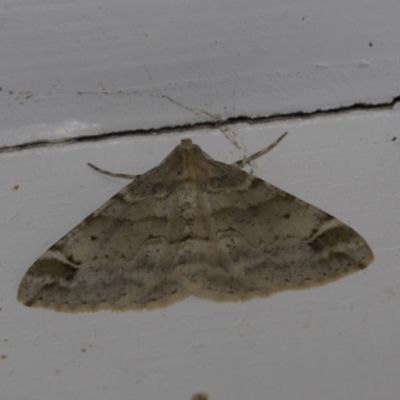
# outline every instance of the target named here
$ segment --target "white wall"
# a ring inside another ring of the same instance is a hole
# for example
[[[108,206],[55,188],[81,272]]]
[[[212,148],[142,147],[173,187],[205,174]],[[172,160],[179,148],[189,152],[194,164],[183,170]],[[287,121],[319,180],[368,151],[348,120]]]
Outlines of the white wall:
[[[331,109],[361,103],[378,103],[390,101],[400,93],[399,67],[400,3],[396,0],[372,0],[339,2],[315,0],[278,0],[184,1],[174,0],[152,1],[51,1],[35,0],[20,2],[7,0],[2,2],[0,46],[0,74],[1,135],[12,136],[8,144],[56,136],[60,137],[124,130],[146,129],[189,124],[211,120],[207,112],[224,119],[241,116],[252,117]]]
[[[320,116],[308,119],[285,118],[249,124],[250,118],[331,109],[336,110],[356,104],[386,104],[400,95],[399,55],[400,3],[394,0],[337,2],[316,0],[296,1],[114,1],[39,1],[19,2],[6,0],[0,6],[0,255],[0,398],[7,400],[106,400],[110,399],[189,400],[195,392],[207,392],[210,400],[298,400],[398,399],[400,391],[399,300],[400,175],[400,114],[397,107]],[[303,291],[283,292],[269,298],[240,303],[217,303],[193,297],[161,310],[119,313],[104,311],[93,314],[66,314],[24,307],[15,300],[18,284],[25,271],[47,248],[125,185],[125,181],[103,176],[86,167],[88,161],[113,171],[141,173],[158,164],[183,137],[190,137],[214,158],[228,163],[266,146],[287,129],[290,133],[278,147],[254,164],[254,174],[334,215],[360,232],[372,247],[377,260],[364,271],[325,286]],[[13,149],[12,145],[95,135],[132,129],[132,135],[110,139]],[[191,124],[239,117],[245,117],[243,123],[224,125],[224,129],[189,129]],[[161,135],[135,134],[154,129],[164,130]],[[180,126],[186,129],[174,132],[167,129]]]

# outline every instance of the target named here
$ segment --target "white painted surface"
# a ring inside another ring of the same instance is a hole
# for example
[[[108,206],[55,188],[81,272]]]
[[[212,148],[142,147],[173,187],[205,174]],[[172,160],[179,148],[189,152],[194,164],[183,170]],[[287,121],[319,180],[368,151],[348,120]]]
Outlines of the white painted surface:
[[[325,0],[230,0],[185,1],[179,0],[150,1],[146,0],[94,0],[82,1],[31,0],[27,2],[3,0],[0,9],[0,141],[10,144],[42,139],[63,134],[67,136],[88,135],[111,131],[147,129],[190,124],[211,119],[209,113],[223,119],[240,116],[251,117],[329,109],[361,103],[389,102],[400,93],[399,65],[400,57],[400,2],[396,0],[348,0],[344,2]]]
[[[239,136],[240,152],[218,131],[194,131],[33,149],[0,155],[0,255],[0,398],[7,400],[102,400],[115,399],[185,400],[198,391],[208,392],[211,400],[303,399],[307,400],[398,399],[400,391],[399,302],[400,272],[399,111],[356,113],[321,118],[232,127]],[[351,0],[344,2],[314,0],[179,1],[106,1],[2,0],[0,14],[0,148],[40,140],[60,140],[114,131],[172,127],[241,116],[250,117],[338,108],[355,104],[389,102],[400,93],[399,58],[400,51],[399,30],[400,2],[396,0]],[[99,175],[85,166],[87,160],[110,170],[141,173],[158,164],[182,137],[191,137],[216,159],[229,162],[264,147],[287,129],[291,134],[270,154],[257,162],[255,174],[342,219],[362,234],[372,246],[377,260],[365,271],[323,287],[297,292],[284,292],[267,299],[220,304],[192,297],[161,311],[64,315],[22,306],[15,299],[18,283],[29,266],[53,243],[126,184],[122,181]]]
[[[206,391],[212,400],[272,399],[339,400],[357,399],[372,400],[397,400],[400,392],[399,298],[400,276],[400,177],[399,112],[359,113],[333,117],[259,125],[239,125],[232,127],[239,137],[238,141],[250,153],[268,144],[287,129],[290,133],[278,147],[256,163],[255,173],[262,178],[336,216],[353,227],[367,239],[376,254],[376,261],[366,270],[325,286],[303,291],[283,292],[266,299],[258,299],[243,303],[217,303],[192,297],[162,310],[118,313],[104,311],[93,314],[65,314],[25,307],[15,301],[18,283],[27,269],[49,246],[120,189],[126,182],[97,174],[84,165],[88,160],[108,170],[141,173],[155,165],[184,137],[190,137],[212,156],[222,161],[233,161],[243,155],[218,130],[129,138],[120,140],[36,149],[0,155],[1,209],[0,252],[1,256],[0,301],[0,375],[1,397],[8,400],[79,400],[138,399],[188,400],[195,392]]]

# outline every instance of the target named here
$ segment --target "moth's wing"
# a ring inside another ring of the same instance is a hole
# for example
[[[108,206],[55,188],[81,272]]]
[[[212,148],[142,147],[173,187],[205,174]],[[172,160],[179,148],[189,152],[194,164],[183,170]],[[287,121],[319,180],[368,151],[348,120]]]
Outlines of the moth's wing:
[[[281,290],[302,288],[326,283],[365,268],[373,261],[373,253],[364,239],[351,228],[329,214],[257,178],[241,171],[234,184],[224,183],[218,179],[210,183],[205,193],[211,224],[209,240],[197,240],[194,251],[193,243],[187,243],[179,250],[180,258],[180,271],[184,288],[195,294],[219,300],[247,299],[259,295],[266,296]]]
[[[171,194],[165,186],[156,180],[163,178],[152,175],[150,181],[148,173],[138,178],[89,216],[81,223],[57,242],[32,265],[21,281],[18,292],[18,300],[29,306],[39,306],[64,311],[96,310],[101,308],[120,309],[128,308],[141,309],[165,305],[187,296],[187,292],[183,290],[171,267],[171,261],[175,252],[175,244],[165,240],[169,233],[172,242],[175,235],[168,222],[168,210]]]

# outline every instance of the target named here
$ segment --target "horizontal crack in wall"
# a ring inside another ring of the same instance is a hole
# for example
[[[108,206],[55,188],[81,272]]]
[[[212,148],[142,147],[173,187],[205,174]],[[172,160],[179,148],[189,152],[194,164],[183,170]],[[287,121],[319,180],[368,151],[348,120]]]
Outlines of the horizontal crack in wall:
[[[21,144],[0,147],[0,153],[12,152],[40,147],[45,147],[83,142],[99,141],[136,135],[159,134],[174,132],[191,131],[199,130],[209,128],[219,128],[228,125],[232,125],[242,123],[252,124],[273,122],[282,120],[299,119],[301,118],[306,119],[324,116],[346,113],[363,110],[376,110],[392,109],[400,100],[400,95],[390,102],[374,104],[367,104],[359,103],[349,106],[332,109],[324,110],[319,109],[311,112],[298,112],[283,114],[276,114],[265,117],[249,117],[243,116],[231,118],[223,120],[216,120],[191,124],[149,129],[141,129],[117,132],[113,132],[62,139],[46,140],[41,140],[29,142]]]

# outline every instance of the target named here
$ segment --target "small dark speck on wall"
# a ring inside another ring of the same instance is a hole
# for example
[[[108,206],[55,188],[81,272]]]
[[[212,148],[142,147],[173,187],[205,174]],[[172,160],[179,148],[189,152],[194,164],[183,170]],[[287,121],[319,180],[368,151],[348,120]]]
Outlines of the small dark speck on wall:
[[[193,394],[193,397],[192,395],[191,400],[208,400],[209,398],[207,394],[203,392],[201,392],[199,393]]]

